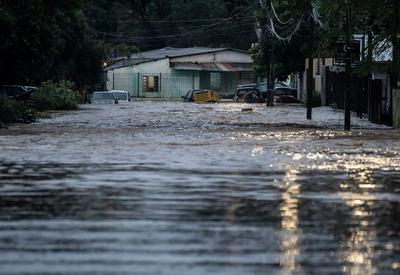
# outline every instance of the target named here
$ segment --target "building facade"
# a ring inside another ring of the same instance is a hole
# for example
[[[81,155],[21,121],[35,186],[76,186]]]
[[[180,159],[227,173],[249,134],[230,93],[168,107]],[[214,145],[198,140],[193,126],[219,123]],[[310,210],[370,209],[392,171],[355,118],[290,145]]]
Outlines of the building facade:
[[[255,76],[252,70],[253,62],[249,53],[239,50],[228,48],[166,48],[134,54],[129,59],[123,60],[106,68],[107,77],[106,90],[127,90],[132,97],[173,99],[179,99],[191,89],[213,89],[220,93],[222,97],[228,97],[234,94],[235,89],[239,85],[254,82]]]

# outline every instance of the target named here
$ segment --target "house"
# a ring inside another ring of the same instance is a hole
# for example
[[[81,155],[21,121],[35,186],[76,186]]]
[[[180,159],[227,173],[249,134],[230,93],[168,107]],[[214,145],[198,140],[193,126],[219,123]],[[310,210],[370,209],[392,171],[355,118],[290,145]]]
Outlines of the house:
[[[122,60],[106,68],[107,77],[106,90],[127,90],[132,97],[177,99],[186,94],[189,89],[213,89],[219,92],[224,98],[234,94],[235,88],[240,84],[250,83],[255,81],[255,76],[252,70],[253,62],[249,53],[245,51],[229,48],[209,48],[203,47],[181,48],[174,48],[168,47],[134,54],[128,59]]]

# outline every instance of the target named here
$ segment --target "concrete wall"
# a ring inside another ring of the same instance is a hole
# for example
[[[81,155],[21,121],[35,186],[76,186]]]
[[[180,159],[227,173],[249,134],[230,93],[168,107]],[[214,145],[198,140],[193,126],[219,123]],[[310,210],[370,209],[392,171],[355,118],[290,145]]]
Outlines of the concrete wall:
[[[326,105],[326,98],[325,83],[324,75],[325,75],[324,71],[326,66],[332,66],[334,60],[331,58],[315,58],[313,61],[313,67],[314,89],[314,95],[319,95],[321,98],[321,103],[323,106]],[[300,99],[305,101],[307,89],[307,76],[306,72],[308,68],[308,59],[306,59],[305,62],[305,72],[303,73],[302,90],[302,94],[300,94]]]

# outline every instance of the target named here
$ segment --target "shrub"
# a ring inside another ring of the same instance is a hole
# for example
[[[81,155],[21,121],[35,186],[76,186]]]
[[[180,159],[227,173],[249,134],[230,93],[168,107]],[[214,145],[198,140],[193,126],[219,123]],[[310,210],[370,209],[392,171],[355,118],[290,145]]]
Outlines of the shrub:
[[[49,81],[42,84],[33,94],[32,99],[34,108],[40,111],[47,110],[73,110],[78,109],[78,105],[80,101],[80,96],[78,92],[72,89],[73,85],[72,83],[67,81],[63,81],[56,83]]]
[[[27,116],[27,115],[31,113],[31,111],[27,108],[25,104],[21,102],[6,98],[7,97],[0,97],[0,125],[3,124],[11,123],[16,122],[23,122]]]

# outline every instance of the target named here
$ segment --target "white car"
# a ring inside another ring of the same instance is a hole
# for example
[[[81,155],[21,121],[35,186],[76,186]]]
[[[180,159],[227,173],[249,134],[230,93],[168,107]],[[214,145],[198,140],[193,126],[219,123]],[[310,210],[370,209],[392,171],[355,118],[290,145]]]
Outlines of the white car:
[[[113,93],[115,97],[116,97],[119,102],[123,102],[122,103],[131,101],[131,99],[128,92],[127,91],[119,90],[113,90],[109,91],[109,92]]]
[[[100,91],[98,92],[94,92],[91,97],[90,102],[90,103],[95,104],[118,104],[118,100],[115,95],[111,92],[105,91]]]

